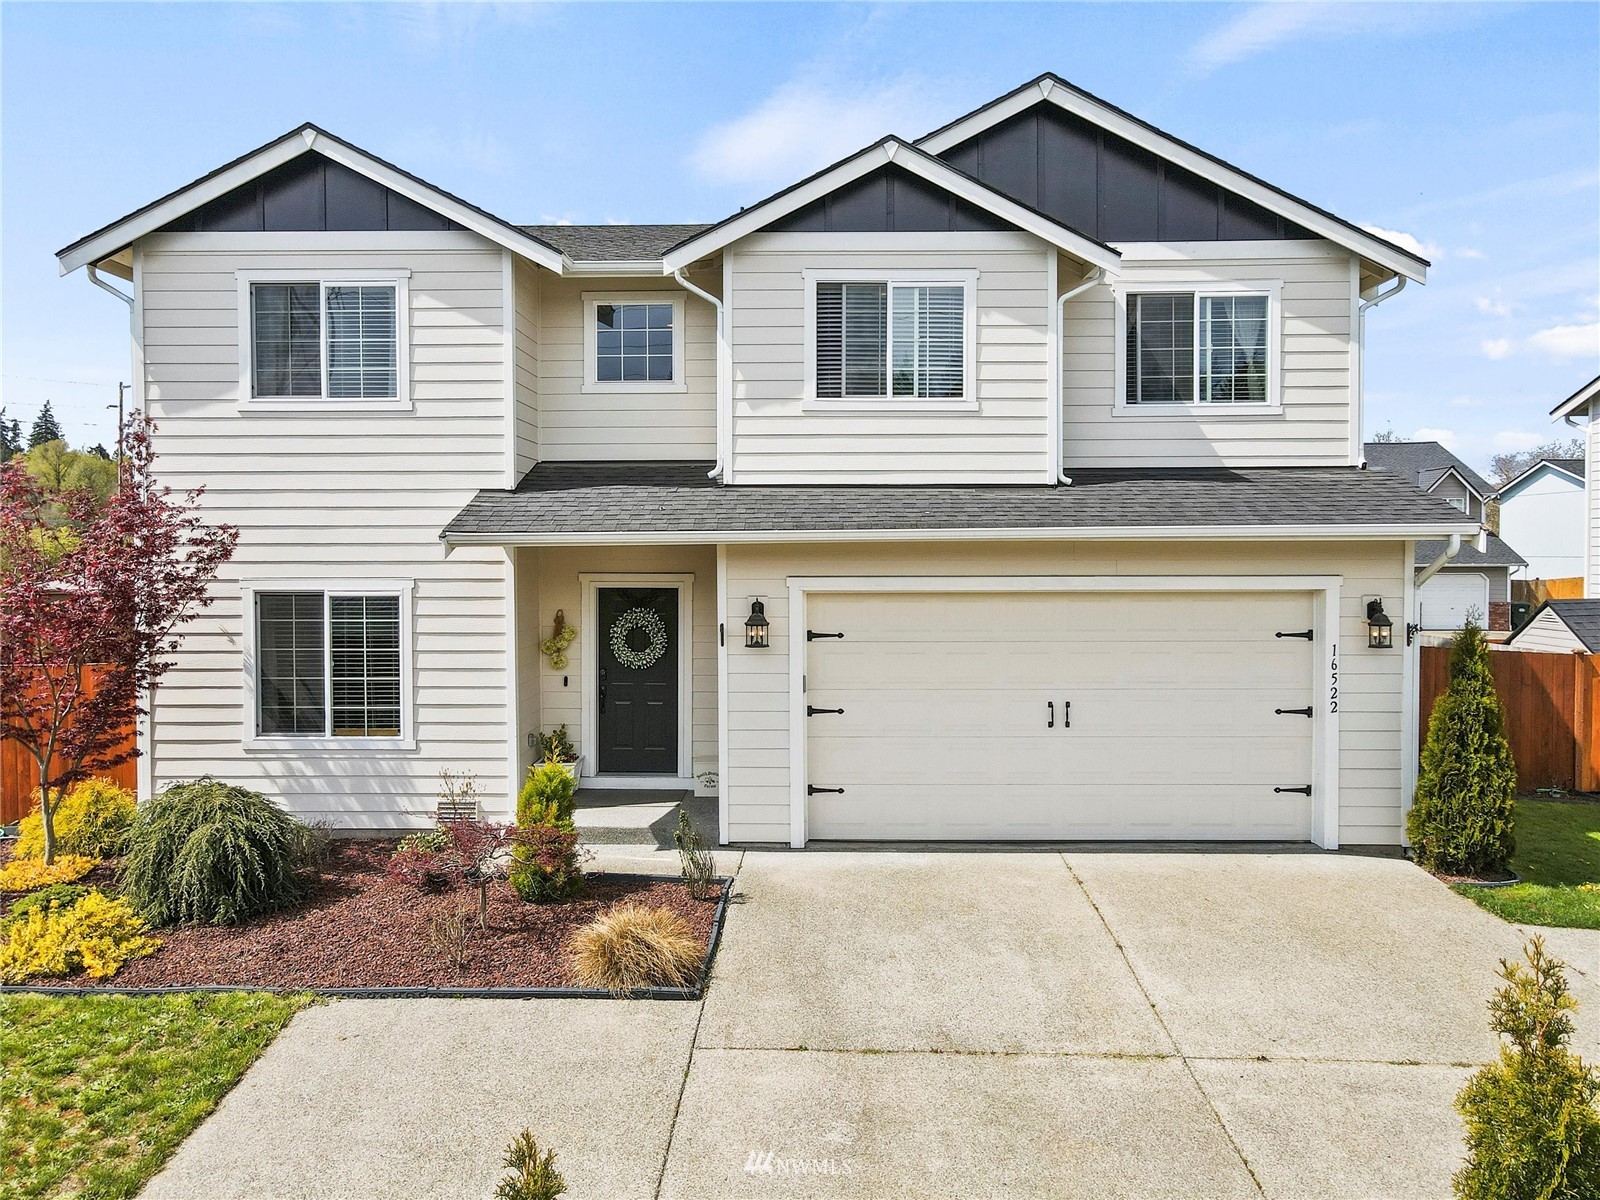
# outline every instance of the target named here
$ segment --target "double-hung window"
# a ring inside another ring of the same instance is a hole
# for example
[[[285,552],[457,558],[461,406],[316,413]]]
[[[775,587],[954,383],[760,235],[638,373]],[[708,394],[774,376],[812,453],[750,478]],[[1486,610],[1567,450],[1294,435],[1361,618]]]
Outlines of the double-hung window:
[[[659,391],[686,391],[684,375],[684,307],[681,295],[670,292],[622,294],[584,294],[586,368],[583,389],[590,392]]]
[[[1278,404],[1274,352],[1275,301],[1271,290],[1165,288],[1127,292],[1124,297],[1123,378],[1121,404],[1131,408],[1180,405],[1268,407]]]
[[[405,336],[407,294],[404,280],[300,279],[271,276],[242,279],[244,306],[242,357],[245,364],[244,394],[250,403],[315,404],[337,407],[400,407],[408,403]]]
[[[972,281],[851,279],[829,277],[812,280],[812,375],[816,400],[903,401],[965,401],[971,399]]]
[[[300,587],[248,589],[253,598],[255,726],[258,739],[360,739],[355,746],[385,740],[393,744],[408,735],[405,677],[408,585],[357,585],[344,589]]]

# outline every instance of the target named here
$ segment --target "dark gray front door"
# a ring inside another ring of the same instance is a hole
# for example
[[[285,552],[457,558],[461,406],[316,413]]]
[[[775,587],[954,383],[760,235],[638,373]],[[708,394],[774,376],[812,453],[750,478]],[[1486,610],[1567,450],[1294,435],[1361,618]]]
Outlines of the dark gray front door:
[[[679,759],[678,666],[678,594],[675,588],[598,588],[598,772],[605,774],[677,775]]]

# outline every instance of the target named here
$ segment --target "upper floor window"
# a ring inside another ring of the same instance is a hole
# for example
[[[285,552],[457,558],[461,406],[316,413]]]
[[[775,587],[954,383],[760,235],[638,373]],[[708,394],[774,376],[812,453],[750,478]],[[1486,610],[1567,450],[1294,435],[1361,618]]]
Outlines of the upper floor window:
[[[1274,336],[1275,304],[1271,291],[1232,288],[1130,291],[1124,295],[1124,343],[1122,403],[1128,406],[1183,405],[1276,405]]]
[[[814,394],[817,399],[909,400],[962,400],[968,398],[969,283],[963,282],[904,282],[889,280],[817,279],[814,286]]]
[[[683,363],[683,300],[671,292],[628,294],[585,295],[586,391],[647,391],[684,390]]]
[[[282,272],[264,272],[240,280],[245,302],[245,333],[241,340],[247,402],[265,405],[314,401],[354,408],[403,407],[408,403],[405,334],[406,285],[404,280],[295,279]]]

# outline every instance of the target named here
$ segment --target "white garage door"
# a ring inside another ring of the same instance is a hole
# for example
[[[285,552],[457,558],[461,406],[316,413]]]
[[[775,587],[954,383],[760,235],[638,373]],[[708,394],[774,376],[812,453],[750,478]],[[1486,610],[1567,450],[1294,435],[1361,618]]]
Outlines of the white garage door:
[[[1450,630],[1462,628],[1472,613],[1479,625],[1484,625],[1488,611],[1488,578],[1480,573],[1441,572],[1430,579],[1418,590],[1421,628],[1432,630]]]
[[[1302,593],[1158,594],[815,594],[808,597],[807,626],[815,633],[844,633],[810,640],[807,650],[807,830],[810,838],[874,840],[1009,839],[1310,839],[1312,811],[1310,796],[1274,788],[1307,788],[1312,782],[1312,719],[1291,710],[1312,706],[1316,651],[1309,640],[1274,635],[1311,629],[1312,597]]]

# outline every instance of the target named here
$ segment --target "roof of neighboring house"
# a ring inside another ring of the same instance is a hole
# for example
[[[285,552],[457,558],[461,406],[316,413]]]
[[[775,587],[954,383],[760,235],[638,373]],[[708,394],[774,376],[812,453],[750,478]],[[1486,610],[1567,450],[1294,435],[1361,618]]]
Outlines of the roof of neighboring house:
[[[924,536],[939,530],[1249,530],[1313,526],[1361,532],[1407,530],[1439,536],[1476,528],[1453,507],[1392,476],[1353,468],[1199,468],[1152,470],[1074,470],[1072,486],[1022,485],[896,486],[874,485],[721,485],[707,477],[710,462],[544,462],[533,468],[514,490],[483,489],[443,530],[444,540],[580,541],[600,535],[662,535],[749,534],[752,541],[775,534],[904,532]]]
[[[1551,412],[1552,418],[1561,418],[1587,408],[1590,403],[1600,398],[1600,376],[1597,376],[1577,389],[1573,394],[1558,404]]]
[[[1513,567],[1526,565],[1526,560],[1495,534],[1486,534],[1486,551],[1480,552],[1465,538],[1456,556],[1448,561],[1445,569],[1454,568],[1492,566]],[[1432,562],[1445,547],[1447,543],[1443,540],[1425,540],[1416,542],[1415,565],[1425,565]]]
[[[1481,498],[1495,494],[1495,487],[1437,441],[1411,441],[1406,442],[1370,442],[1365,444],[1364,451],[1368,466],[1373,469],[1399,475],[1426,489],[1431,488],[1447,471],[1454,470]]]
[[[1585,486],[1585,460],[1581,458],[1546,458],[1535,462],[1519,475],[1501,486],[1497,495],[1503,501],[1509,499],[1536,476],[1551,470],[1569,476],[1576,486],[1581,487]]]
[[[659,259],[668,248],[709,228],[707,224],[626,224],[566,225],[527,225],[519,227],[529,234],[551,244],[575,261],[630,261]]]
[[[1569,599],[1565,600],[1549,600],[1540,605],[1521,628],[1508,640],[1508,644],[1515,641],[1517,634],[1531,627],[1534,619],[1547,610],[1552,611],[1580,642],[1592,653],[1600,653],[1600,599]]]

